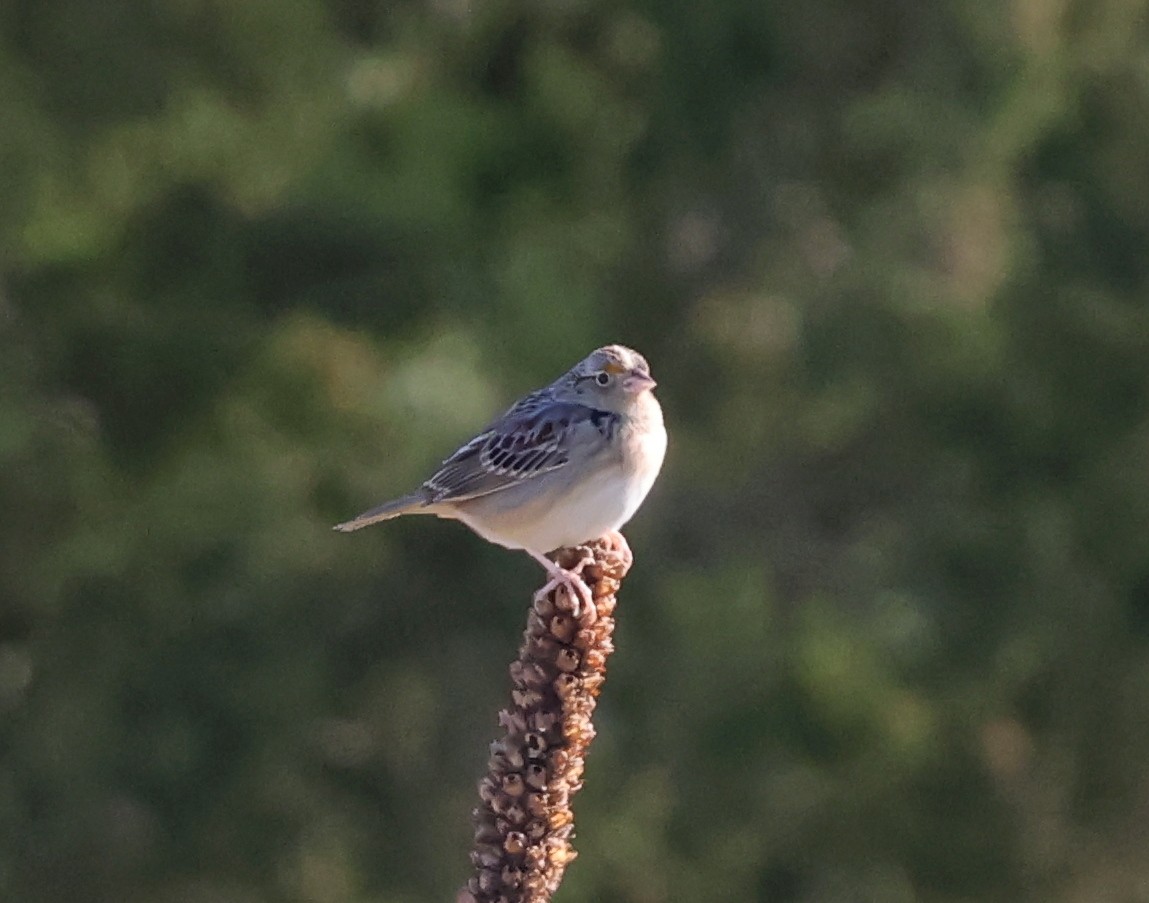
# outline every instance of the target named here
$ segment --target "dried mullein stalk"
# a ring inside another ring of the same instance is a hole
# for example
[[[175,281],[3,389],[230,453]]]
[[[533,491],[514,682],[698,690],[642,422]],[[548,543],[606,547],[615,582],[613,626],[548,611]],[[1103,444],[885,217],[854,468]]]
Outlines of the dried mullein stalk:
[[[479,784],[480,806],[473,811],[476,830],[471,858],[475,874],[457,896],[457,903],[546,903],[558,887],[567,864],[574,859],[572,797],[581,788],[584,756],[595,733],[591,718],[606,671],[606,661],[611,652],[616,592],[633,559],[624,538],[616,532],[585,546],[560,551],[557,561],[563,568],[579,570],[594,602],[590,606],[562,586],[534,600],[518,658],[511,666],[512,706],[500,712],[499,721],[506,734],[493,743],[487,774]]]

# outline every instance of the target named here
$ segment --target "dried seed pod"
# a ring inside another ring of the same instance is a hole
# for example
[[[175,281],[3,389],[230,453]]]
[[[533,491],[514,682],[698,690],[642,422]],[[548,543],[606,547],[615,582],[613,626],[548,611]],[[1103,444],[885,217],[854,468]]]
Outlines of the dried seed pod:
[[[475,847],[471,852],[471,861],[477,868],[488,869],[493,868],[501,863],[502,859],[500,849],[496,846]]]
[[[552,637],[548,634],[541,634],[531,636],[528,643],[530,653],[537,661],[550,663],[560,647],[559,643]]]
[[[588,746],[595,736],[597,732],[589,719],[572,726],[572,731],[568,736],[569,741],[573,744],[581,746]]]
[[[543,694],[536,690],[516,690],[512,690],[512,700],[517,707],[523,709],[527,709],[534,708],[541,704],[543,698]]]
[[[545,619],[553,615],[555,610],[554,600],[552,595],[547,595],[534,599],[530,610],[536,613],[541,617]]]
[[[528,615],[527,633],[532,634],[542,634],[545,630],[545,625],[548,619],[542,617],[538,612],[531,610]]]
[[[516,772],[511,772],[502,776],[501,783],[501,789],[504,794],[511,797],[516,798],[522,795],[525,791],[525,783],[522,775]]]
[[[583,651],[587,651],[595,647],[598,642],[598,631],[591,628],[587,628],[578,630],[572,641],[572,645],[576,648]]]
[[[524,779],[528,787],[534,790],[541,790],[546,787],[547,779],[547,770],[545,766],[537,763],[532,763],[526,767]]]
[[[487,805],[491,812],[496,815],[505,817],[513,802],[513,798],[508,795],[501,793],[497,793]]]
[[[556,677],[553,686],[556,694],[562,700],[568,700],[578,693],[582,690],[582,682],[579,677],[572,673],[562,673]]]
[[[503,838],[495,831],[493,822],[484,822],[477,827],[475,841],[476,848],[484,845],[488,846],[498,844]]]
[[[489,896],[498,893],[501,887],[501,873],[491,870],[483,870],[478,875],[478,884],[480,894]]]
[[[564,646],[557,651],[555,658],[555,664],[558,669],[563,672],[570,673],[576,671],[579,667],[582,658],[577,650]]]
[[[509,711],[505,709],[500,711],[498,720],[500,725],[506,730],[508,734],[523,733],[527,730],[525,713],[521,711]]]
[[[568,643],[574,635],[577,622],[571,617],[564,615],[556,615],[549,620],[549,630],[552,636],[558,641],[562,643]]]
[[[596,697],[602,685],[605,681],[605,676],[600,672],[587,674],[582,680],[582,687],[591,697]]]
[[[482,802],[489,804],[494,798],[498,789],[495,778],[491,775],[486,775],[479,785],[479,795]]]
[[[524,876],[523,870],[512,866],[505,866],[502,871],[501,877],[505,887],[509,889],[514,889],[520,887],[523,882]]]
[[[573,813],[567,808],[556,809],[549,814],[548,819],[548,825],[552,831],[559,828],[573,823]]]
[[[519,659],[511,665],[511,677],[515,686],[525,688],[536,687],[545,683],[547,670],[536,662]]]
[[[532,731],[527,733],[524,739],[524,746],[526,754],[530,759],[536,759],[542,756],[547,750],[549,745],[543,735],[538,732]]]
[[[577,619],[577,623],[579,627],[584,629],[592,626],[600,619],[599,607],[597,606],[586,606],[580,613]]]
[[[524,796],[524,803],[531,818],[538,819],[545,818],[548,808],[553,802],[546,794],[540,793],[531,793]]]

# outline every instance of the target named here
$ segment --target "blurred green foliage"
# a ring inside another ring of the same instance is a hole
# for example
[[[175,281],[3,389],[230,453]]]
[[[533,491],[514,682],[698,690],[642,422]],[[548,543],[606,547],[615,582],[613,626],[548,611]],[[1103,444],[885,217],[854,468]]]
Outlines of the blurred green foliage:
[[[636,554],[579,814],[579,858],[560,893],[565,901],[1128,903],[1149,887],[1149,467],[1149,4],[1142,0],[999,0],[656,3],[312,0],[12,0],[0,7],[0,838],[0,899],[33,903],[401,903],[448,899],[467,874],[468,816],[537,567],[452,525],[406,521],[347,538],[328,526],[409,485],[500,407],[608,340],[638,346],[653,363],[673,440],[664,477],[629,532]]]

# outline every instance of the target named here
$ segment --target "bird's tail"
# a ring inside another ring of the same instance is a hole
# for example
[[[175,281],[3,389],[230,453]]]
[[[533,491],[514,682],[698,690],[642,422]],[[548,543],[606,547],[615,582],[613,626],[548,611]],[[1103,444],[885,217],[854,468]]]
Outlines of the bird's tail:
[[[361,514],[351,520],[335,525],[334,530],[342,532],[349,532],[357,530],[375,523],[391,519],[405,514],[418,512],[427,513],[428,500],[423,493],[414,493],[384,503]]]

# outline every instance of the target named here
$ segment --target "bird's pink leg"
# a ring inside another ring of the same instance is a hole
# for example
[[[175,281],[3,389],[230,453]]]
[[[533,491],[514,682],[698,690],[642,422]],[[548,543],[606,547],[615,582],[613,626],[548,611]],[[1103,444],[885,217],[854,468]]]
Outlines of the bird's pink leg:
[[[582,578],[581,573],[586,565],[593,563],[593,557],[585,556],[572,568],[566,570],[544,555],[528,549],[527,552],[545,568],[550,578],[547,584],[535,594],[534,600],[538,601],[559,586],[566,587],[572,601],[576,603],[575,611],[571,613],[577,617],[582,609],[578,607],[576,600],[580,600],[587,607],[593,606],[593,599],[590,589]]]

